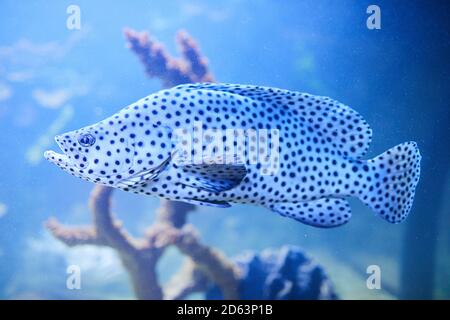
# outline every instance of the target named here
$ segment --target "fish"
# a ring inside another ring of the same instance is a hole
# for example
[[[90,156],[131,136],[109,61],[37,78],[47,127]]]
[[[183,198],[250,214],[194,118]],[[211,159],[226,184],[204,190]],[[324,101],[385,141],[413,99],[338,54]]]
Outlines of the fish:
[[[194,204],[225,208],[237,203],[261,206],[281,215],[314,227],[329,228],[340,226],[348,222],[352,215],[348,198],[357,198],[383,219],[391,223],[401,223],[411,211],[417,185],[419,181],[421,156],[417,144],[412,141],[399,144],[372,159],[364,160],[372,139],[372,129],[362,116],[348,106],[328,97],[270,87],[222,83],[195,83],[181,85],[154,93],[124,108],[117,113],[95,124],[59,135],[55,139],[62,152],[46,151],[44,155],[46,159],[70,174],[94,183],[121,189],[130,192]]]

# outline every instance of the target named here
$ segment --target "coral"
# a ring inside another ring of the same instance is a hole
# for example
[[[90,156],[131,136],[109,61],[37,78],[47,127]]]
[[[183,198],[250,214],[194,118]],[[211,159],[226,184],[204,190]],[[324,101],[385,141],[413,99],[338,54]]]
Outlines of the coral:
[[[177,59],[172,58],[166,51],[163,45],[155,40],[149,37],[146,32],[137,32],[131,29],[125,29],[124,33],[129,47],[138,57],[143,65],[148,76],[158,78],[162,80],[165,87],[171,87],[182,83],[199,82],[213,82],[214,80],[212,75],[209,71],[206,58],[202,56],[196,43],[185,31],[179,31],[177,35],[176,40],[183,58]]]
[[[46,222],[47,229],[58,239],[69,246],[86,245],[106,246],[116,250],[124,266],[130,275],[136,296],[140,299],[161,299],[165,298],[163,291],[171,292],[176,298],[186,294],[172,292],[182,292],[187,289],[180,287],[163,289],[159,283],[155,269],[156,264],[166,248],[172,245],[177,247],[181,252],[190,258],[187,266],[193,265],[199,270],[211,281],[218,284],[227,299],[237,298],[237,285],[238,273],[235,265],[228,261],[220,252],[201,243],[193,227],[180,222],[179,218],[185,219],[186,215],[195,209],[193,205],[177,202],[162,200],[155,223],[149,227],[143,238],[136,239],[131,236],[121,227],[121,223],[111,215],[111,197],[113,189],[101,186],[96,186],[90,196],[90,206],[93,216],[94,226],[78,227],[66,227],[53,218]],[[183,279],[186,266],[181,269]]]
[[[239,286],[239,295],[241,299],[285,300],[304,299],[311,300],[336,299],[337,296],[330,281],[326,275],[322,267],[313,261],[297,247],[293,246],[285,246],[277,250],[271,250],[267,249],[258,254],[250,252],[238,256],[234,260],[240,271]],[[223,298],[216,285],[208,290],[206,295],[207,299],[218,299]]]

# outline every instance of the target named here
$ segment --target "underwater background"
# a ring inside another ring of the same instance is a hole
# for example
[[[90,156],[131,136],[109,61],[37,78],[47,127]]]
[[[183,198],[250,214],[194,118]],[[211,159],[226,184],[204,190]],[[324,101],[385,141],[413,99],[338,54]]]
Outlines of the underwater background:
[[[216,81],[270,86],[329,96],[350,106],[361,114],[373,129],[373,141],[366,159],[371,158],[404,141],[417,141],[422,155],[422,171],[411,215],[403,224],[392,225],[377,217],[357,200],[351,200],[353,216],[349,224],[333,229],[317,229],[279,216],[263,208],[241,205],[225,209],[198,207],[189,217],[203,243],[222,252],[228,257],[271,249],[299,248],[323,268],[339,299],[450,299],[450,12],[448,1],[335,1],[331,0],[291,1],[248,0],[206,1],[24,1],[0,0],[0,261],[0,299],[134,299],[135,295],[127,273],[114,249],[95,245],[68,247],[55,238],[44,225],[51,216],[68,225],[89,225],[92,218],[87,201],[93,185],[65,173],[43,159],[43,151],[57,148],[52,138],[57,134],[100,121],[125,106],[162,88],[161,79],[148,77],[143,66],[126,44],[123,31],[125,27],[147,31],[174,56],[179,55],[174,39],[180,29],[186,30],[196,41]],[[115,191],[112,202],[112,210],[128,232],[138,237],[154,222],[160,199]],[[165,283],[177,270],[184,257],[172,246],[157,262],[159,283]],[[368,6],[375,4],[381,9],[381,30],[369,30],[366,24]],[[78,5],[81,15],[81,29],[70,30],[66,25],[69,5]],[[74,290],[67,288],[68,266],[80,266],[82,288]],[[381,277],[381,289],[370,289],[367,284],[368,266],[378,266]]]

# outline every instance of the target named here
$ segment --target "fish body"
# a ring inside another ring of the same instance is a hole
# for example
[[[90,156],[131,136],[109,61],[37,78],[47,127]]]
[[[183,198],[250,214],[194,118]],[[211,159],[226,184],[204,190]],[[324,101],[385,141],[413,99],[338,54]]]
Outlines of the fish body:
[[[132,192],[203,205],[227,207],[232,203],[245,203],[259,205],[285,216],[316,227],[334,227],[347,223],[352,215],[346,197],[357,197],[378,215],[391,223],[399,223],[409,215],[420,174],[420,154],[415,142],[403,143],[370,160],[361,160],[370,146],[372,131],[364,119],[348,106],[326,97],[273,88],[245,85],[201,83],[179,86],[150,95],[128,106],[112,116],[96,124],[63,134],[55,138],[64,154],[47,151],[45,157],[71,174],[92,182],[118,188]]]

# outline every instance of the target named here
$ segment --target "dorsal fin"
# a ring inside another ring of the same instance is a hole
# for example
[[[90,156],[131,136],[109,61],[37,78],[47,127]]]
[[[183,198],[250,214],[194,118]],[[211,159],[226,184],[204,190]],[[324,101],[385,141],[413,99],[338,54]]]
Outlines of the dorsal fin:
[[[360,159],[367,151],[371,142],[372,130],[362,116],[349,107],[330,98],[292,91],[275,88],[259,86],[218,83],[198,83],[178,86],[174,89],[207,90],[226,92],[243,96],[255,101],[264,102],[274,106],[287,108],[302,120],[305,128],[319,139],[324,140],[341,155],[354,159]]]

